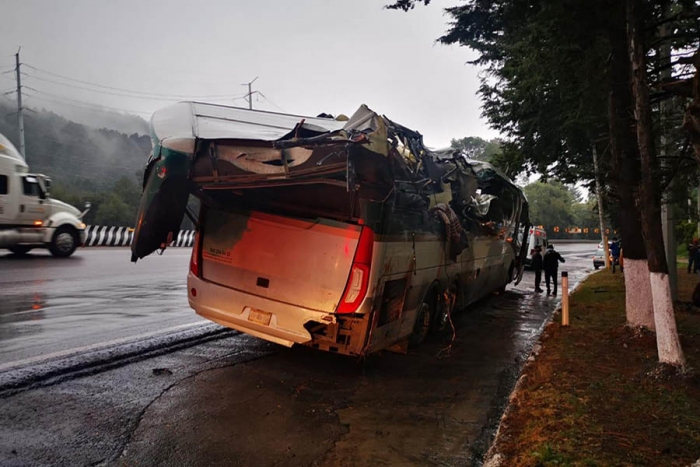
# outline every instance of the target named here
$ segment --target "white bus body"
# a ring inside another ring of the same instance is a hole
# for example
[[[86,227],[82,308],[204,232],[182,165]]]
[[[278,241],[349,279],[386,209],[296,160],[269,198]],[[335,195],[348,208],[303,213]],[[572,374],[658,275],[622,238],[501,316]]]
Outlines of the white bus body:
[[[154,152],[149,163],[132,253],[133,261],[167,244],[167,237],[175,235],[190,191],[201,199],[197,233],[188,278],[188,303],[198,314],[222,325],[284,345],[302,344],[329,351],[358,356],[395,346],[420,343],[430,330],[444,328],[451,312],[500,289],[519,277],[526,249],[516,241],[518,232],[527,227],[527,202],[519,189],[487,163],[469,161],[453,151],[427,152],[419,135],[363,107],[348,121],[278,114],[186,102],[153,115]]]

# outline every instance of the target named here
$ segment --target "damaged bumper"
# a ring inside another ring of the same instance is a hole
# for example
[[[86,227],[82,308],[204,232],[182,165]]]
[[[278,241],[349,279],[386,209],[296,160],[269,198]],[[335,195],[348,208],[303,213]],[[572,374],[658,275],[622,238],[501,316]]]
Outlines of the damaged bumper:
[[[330,324],[337,322],[335,316],[331,314],[307,309],[224,287],[198,278],[190,273],[188,276],[189,304],[201,316],[217,323],[266,340],[290,347],[294,344],[309,344],[313,337],[304,325],[309,322]]]

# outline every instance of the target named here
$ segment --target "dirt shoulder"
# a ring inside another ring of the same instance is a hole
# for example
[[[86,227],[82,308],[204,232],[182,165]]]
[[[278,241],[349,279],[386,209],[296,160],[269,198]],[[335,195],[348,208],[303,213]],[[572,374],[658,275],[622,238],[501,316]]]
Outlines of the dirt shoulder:
[[[545,330],[538,355],[526,365],[500,428],[492,453],[501,461],[490,465],[547,466],[688,466],[700,458],[700,310],[690,305],[690,298],[698,277],[679,269],[679,300],[676,306],[677,323],[689,370],[685,375],[670,374],[658,366],[655,336],[650,333],[635,331],[625,326],[625,293],[623,276],[605,271],[590,276],[571,298],[571,327],[560,327],[558,315]]]

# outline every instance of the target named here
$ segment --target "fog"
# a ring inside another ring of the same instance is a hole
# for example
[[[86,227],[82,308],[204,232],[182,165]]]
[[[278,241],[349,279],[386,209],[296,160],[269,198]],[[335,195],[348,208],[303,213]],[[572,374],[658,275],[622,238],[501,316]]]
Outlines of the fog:
[[[132,113],[146,119],[155,110],[176,101],[193,99],[246,107],[244,84],[258,78],[253,85],[255,108],[310,115],[322,112],[351,114],[362,103],[423,134],[429,147],[447,146],[452,138],[475,136],[490,138],[497,136],[480,117],[480,103],[476,95],[479,69],[466,63],[475,56],[466,48],[439,45],[434,42],[446,29],[448,20],[442,10],[459,2],[437,0],[407,13],[383,9],[385,0],[235,0],[169,1],[103,0],[0,0],[3,23],[0,33],[0,92],[14,89],[14,54],[21,45],[22,77],[27,105],[58,109],[65,115],[72,106],[72,118],[89,124],[96,105],[109,107],[111,111]]]

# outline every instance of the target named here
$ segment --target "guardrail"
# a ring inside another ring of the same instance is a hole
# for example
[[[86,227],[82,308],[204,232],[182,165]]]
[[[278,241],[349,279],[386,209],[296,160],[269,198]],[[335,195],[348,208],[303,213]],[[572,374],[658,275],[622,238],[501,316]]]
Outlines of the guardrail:
[[[91,225],[86,227],[86,238],[85,247],[100,246],[130,246],[133,240],[133,228],[123,227],[93,226]],[[171,243],[170,247],[192,247],[195,231],[191,230],[179,231],[177,238]]]

